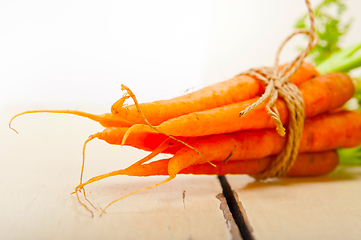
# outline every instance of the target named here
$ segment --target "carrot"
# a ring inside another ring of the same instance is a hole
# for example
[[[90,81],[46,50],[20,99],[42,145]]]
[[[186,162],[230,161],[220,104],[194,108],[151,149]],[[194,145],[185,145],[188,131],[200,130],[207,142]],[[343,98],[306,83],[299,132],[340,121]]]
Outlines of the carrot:
[[[339,163],[339,158],[338,154],[336,150],[329,151],[312,153],[308,153],[300,154],[286,176],[290,177],[307,176],[315,176],[327,174],[331,172],[336,168]]]
[[[298,86],[299,85],[308,80],[318,76],[320,75],[318,71],[313,64],[307,63],[308,62],[303,62],[295,73],[291,76],[290,75],[289,81],[293,83]],[[279,70],[281,70],[288,65],[286,64],[279,66]]]
[[[223,162],[218,164],[216,168],[213,167],[208,164],[193,165],[181,171],[180,170],[180,174],[206,174],[208,175],[213,174],[217,175],[236,174],[246,174],[253,175],[261,173],[269,167],[272,161],[274,161],[276,157],[275,155],[268,157],[246,161],[235,161]],[[302,153],[298,155],[294,164],[286,175],[287,177],[308,176],[315,176],[327,174],[333,171],[337,166],[339,162],[337,151],[333,150],[328,151],[308,153]]]
[[[115,145],[124,145],[147,151],[153,151],[163,142],[169,137],[165,135],[160,133],[152,133],[141,131],[136,131],[132,132],[126,140],[124,144],[122,144],[122,140],[124,136],[129,129],[130,128],[114,127],[110,127],[112,128],[107,128],[102,131],[92,135],[91,136],[92,139],[97,138],[105,141],[110,144]],[[175,154],[183,145],[174,140],[169,139],[167,143],[168,147],[162,152],[165,153]],[[184,142],[189,142],[190,138],[179,137],[178,139]]]
[[[253,98],[256,96],[260,96],[264,91],[264,85],[253,77],[241,74],[234,77],[234,78],[212,85],[191,93],[171,99],[140,104],[141,109],[149,122],[153,125],[157,125],[169,119],[194,112],[210,109]],[[123,99],[120,99],[118,102],[114,103],[111,109],[112,114],[135,124],[140,123],[145,123],[143,119],[139,116],[138,111],[135,105],[123,106]],[[291,76],[289,80],[297,85],[298,85],[314,77],[319,75],[319,74],[313,65],[308,63],[303,63],[299,69]],[[283,68],[286,65],[284,65],[279,68]]]
[[[211,175],[243,174],[247,174],[252,175],[260,173],[267,169],[276,157],[275,155],[257,159],[246,160],[248,161],[241,160],[227,161],[217,163],[216,167],[214,167],[209,164],[199,164],[190,166],[180,171],[179,174]],[[333,150],[328,151],[308,153],[302,153],[298,155],[296,161],[287,174],[288,177],[295,176],[312,176],[328,174],[334,170],[338,164],[338,158],[337,151]],[[169,158],[160,160],[116,171],[117,175],[140,176],[168,175],[168,170]]]
[[[191,137],[233,132],[242,130],[271,128],[275,127],[275,123],[267,113],[265,109],[265,103],[243,117],[239,118],[239,112],[245,109],[260,98],[258,97],[253,99],[227,105],[221,107],[199,112],[194,112],[190,114],[171,119],[162,123],[155,127],[160,131],[173,136],[187,136]],[[352,97],[354,90],[354,86],[351,79],[345,74],[339,73],[331,73],[317,77],[302,84],[299,87],[303,95],[305,106],[305,113],[306,117],[311,117],[319,114],[339,107]],[[288,110],[285,103],[281,98],[276,101],[276,106],[280,115],[281,121],[286,125],[288,121]],[[137,124],[130,127],[130,132],[136,129],[139,131],[157,132],[146,124]]]
[[[152,151],[157,148],[160,144],[168,138],[166,135],[158,133],[152,133],[141,131],[134,131],[126,140],[125,145],[130,146],[147,151]],[[111,127],[105,129],[101,132],[92,135],[95,137],[105,141],[110,144],[121,145],[123,137],[130,128],[124,127]],[[168,143],[171,144],[173,143]]]

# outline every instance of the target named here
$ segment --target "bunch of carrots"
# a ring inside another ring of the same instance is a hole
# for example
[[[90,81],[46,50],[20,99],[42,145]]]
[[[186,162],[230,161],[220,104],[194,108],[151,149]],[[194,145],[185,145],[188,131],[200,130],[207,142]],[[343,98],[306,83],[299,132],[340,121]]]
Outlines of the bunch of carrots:
[[[113,104],[110,113],[95,115],[78,111],[67,110],[63,111],[43,110],[29,111],[16,115],[38,112],[65,113],[86,117],[98,122],[105,127],[104,131],[91,135],[84,144],[83,155],[87,143],[91,140],[97,138],[110,144],[125,145],[151,152],[147,156],[127,168],[100,175],[83,182],[84,156],[80,182],[74,192],[78,194],[88,184],[115,175],[143,176],[162,175],[169,176],[164,181],[129,194],[110,203],[107,207],[119,200],[140,191],[154,187],[174,179],[177,174],[212,174],[216,175],[235,174],[243,174],[256,175],[268,168],[277,155],[282,151],[287,139],[287,127],[289,112],[284,101],[280,98],[275,102],[282,122],[286,127],[286,136],[282,137],[277,133],[274,122],[265,110],[265,104],[261,105],[243,117],[238,114],[260,98],[266,87],[254,77],[241,74],[233,78],[176,98],[148,103],[138,103],[135,96],[130,89],[122,85],[122,89],[126,91],[123,97]],[[304,62],[289,80],[297,86],[302,93],[305,105],[305,122],[297,159],[286,176],[309,176],[326,174],[334,170],[338,163],[338,156],[335,149],[354,147],[361,144],[361,113],[345,110],[341,107],[354,95],[354,85],[348,75],[343,73],[329,73],[320,75],[316,68],[311,64]],[[160,153],[173,154],[171,158],[148,162]],[[133,98],[134,105],[124,105],[125,99]]]

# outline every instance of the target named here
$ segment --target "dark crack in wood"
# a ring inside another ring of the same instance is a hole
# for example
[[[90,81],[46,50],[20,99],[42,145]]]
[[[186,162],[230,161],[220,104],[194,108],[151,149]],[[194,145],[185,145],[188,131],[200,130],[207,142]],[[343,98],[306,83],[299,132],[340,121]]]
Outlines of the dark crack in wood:
[[[220,205],[220,209],[222,210],[225,221],[226,219],[226,224],[232,236],[232,240],[243,240],[240,234],[240,233],[239,229],[234,220],[232,214],[229,209],[226,199],[222,193],[220,193],[215,197],[221,202]]]
[[[218,178],[221,184],[223,190],[223,194],[226,199],[227,204],[234,220],[239,230],[241,236],[243,240],[254,240],[254,238],[251,232],[252,229],[250,228],[249,223],[247,218],[241,211],[245,212],[242,206],[242,210],[241,209],[240,205],[241,206],[235,197],[234,193],[231,188],[225,176],[218,176]]]

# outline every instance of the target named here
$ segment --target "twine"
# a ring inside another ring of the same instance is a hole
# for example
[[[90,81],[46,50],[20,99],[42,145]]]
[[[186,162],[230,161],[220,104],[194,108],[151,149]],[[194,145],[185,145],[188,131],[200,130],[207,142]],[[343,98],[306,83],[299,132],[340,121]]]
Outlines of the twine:
[[[309,52],[317,43],[317,37],[315,33],[314,16],[309,0],[305,0],[308,9],[308,13],[310,20],[310,30],[297,30],[284,40],[278,50],[273,68],[269,67],[263,67],[249,70],[245,72],[241,73],[255,77],[266,85],[265,91],[258,101],[247,107],[244,111],[240,112],[240,118],[267,100],[266,109],[267,112],[275,122],[277,131],[280,136],[285,136],[285,129],[282,123],[277,109],[275,105],[278,96],[283,98],[289,111],[289,120],[287,141],[283,150],[265,171],[252,177],[259,179],[265,179],[273,177],[280,177],[285,176],[294,163],[298,154],[298,150],[302,136],[303,127],[305,115],[304,110],[304,103],[302,95],[298,87],[289,81],[289,77],[296,72]],[[281,52],[285,44],[293,37],[298,34],[306,34],[309,38],[309,43],[305,49],[291,62],[281,70],[278,70],[279,58]]]

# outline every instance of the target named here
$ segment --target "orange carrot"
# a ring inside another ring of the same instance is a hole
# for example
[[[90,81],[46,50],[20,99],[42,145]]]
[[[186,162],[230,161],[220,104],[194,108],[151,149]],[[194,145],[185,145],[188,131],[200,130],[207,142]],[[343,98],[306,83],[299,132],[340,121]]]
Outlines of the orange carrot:
[[[247,160],[247,161],[242,160],[226,161],[217,163],[216,168],[207,163],[203,164],[193,165],[180,171],[179,174],[211,175],[243,174],[255,175],[260,173],[267,169],[277,156],[273,156],[263,157],[265,158]],[[330,150],[330,151],[307,153],[302,153],[298,155],[296,161],[287,174],[288,177],[293,176],[313,176],[327,174],[333,171],[338,164],[338,156],[336,150]],[[168,175],[168,169],[169,159],[164,159],[140,165],[121,170],[116,171],[117,175],[140,176]]]
[[[336,168],[339,163],[339,159],[338,154],[336,150],[331,151],[312,153],[306,153],[300,154],[291,168],[287,174],[287,176],[291,177],[304,176],[315,176],[327,174],[331,172]]]
[[[194,112],[190,114],[171,119],[162,123],[155,127],[159,130],[173,136],[187,136],[191,137],[233,132],[243,130],[254,129],[275,128],[275,123],[267,113],[263,104],[246,115],[240,118],[238,113],[259,99],[256,98],[245,101],[226,105],[221,107],[199,112]],[[354,90],[354,86],[351,79],[345,74],[339,73],[330,73],[315,78],[300,85],[299,88],[302,92],[305,104],[305,113],[306,117],[311,117],[333,109],[339,107],[352,97]],[[286,125],[288,121],[288,110],[283,99],[277,99],[276,104],[281,120]],[[131,127],[130,130],[157,132],[146,124],[136,124]]]
[[[275,160],[276,156],[273,155],[268,157],[246,161],[235,161],[223,162],[217,165],[217,167],[213,167],[209,164],[205,164],[193,165],[187,168],[180,171],[180,174],[206,174],[208,175],[213,174],[217,175],[236,174],[246,174],[253,175],[261,173],[265,170],[270,166],[271,162]],[[328,151],[308,153],[302,153],[298,155],[295,162],[286,175],[287,177],[308,176],[315,176],[327,174],[333,171],[337,166],[339,162],[337,151],[333,150]]]
[[[298,86],[299,85],[308,80],[318,76],[320,75],[314,65],[306,62],[303,62],[300,66],[298,70],[291,76],[290,75],[289,81],[293,83]],[[279,67],[280,71],[281,70],[288,64],[284,64]]]
[[[166,135],[158,133],[151,133],[140,131],[134,131],[127,139],[124,145],[130,146],[147,151],[152,151],[157,148],[160,144],[168,138]],[[107,143],[117,145],[121,145],[123,137],[129,129],[125,127],[112,127],[104,129],[102,132],[100,132],[92,135],[95,137],[106,141]]]
[[[264,85],[254,78],[246,75],[238,75],[233,78],[201,89],[183,96],[180,96],[172,99],[140,104],[141,109],[149,122],[153,125],[157,125],[169,119],[194,112],[210,109],[253,98],[261,95],[264,91]],[[123,99],[121,99],[114,104],[111,109],[112,115],[125,119],[133,124],[142,123],[146,123],[139,115],[135,105],[123,106]],[[308,63],[303,63],[299,69],[290,77],[290,81],[297,85],[298,85],[314,77],[319,75],[314,66]],[[279,68],[282,68],[286,65],[284,65]]]

